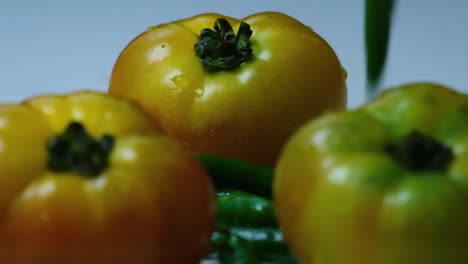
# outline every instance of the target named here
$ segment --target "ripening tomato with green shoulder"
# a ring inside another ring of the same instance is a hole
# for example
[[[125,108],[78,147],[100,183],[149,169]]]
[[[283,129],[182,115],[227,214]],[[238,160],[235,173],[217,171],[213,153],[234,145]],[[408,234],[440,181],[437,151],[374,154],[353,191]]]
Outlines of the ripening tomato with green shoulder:
[[[313,120],[301,128],[287,143],[278,162],[274,183],[274,198],[282,231],[292,250],[304,264],[409,264],[444,263],[459,264],[468,263],[468,224],[468,96],[445,86],[431,83],[411,83],[400,87],[384,90],[380,96],[359,108],[347,111],[333,111]]]
[[[162,133],[158,124],[137,106],[121,99],[104,93],[84,91],[63,95],[45,95],[31,98],[23,102],[0,105],[0,262],[9,264],[116,263],[128,264],[181,263],[199,263],[207,249],[214,220],[214,205],[212,184],[200,163],[180,144]]]
[[[280,150],[287,138],[304,122],[326,110],[344,108],[346,104],[346,73],[332,47],[321,37],[309,27],[287,15],[275,12],[261,12],[239,20],[219,14],[209,13],[151,27],[131,41],[122,51],[115,64],[110,78],[109,93],[136,101],[161,123],[163,129],[183,143],[194,152],[202,152],[267,165],[274,165]]]

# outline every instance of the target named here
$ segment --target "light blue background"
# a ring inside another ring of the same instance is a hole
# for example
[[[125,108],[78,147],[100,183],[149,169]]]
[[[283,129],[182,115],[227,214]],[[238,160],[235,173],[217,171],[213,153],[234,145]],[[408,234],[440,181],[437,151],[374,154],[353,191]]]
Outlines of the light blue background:
[[[255,12],[267,10],[281,11],[293,16],[312,27],[329,42],[339,56],[344,67],[348,70],[349,106],[355,107],[364,101],[365,71],[363,32],[364,0],[299,0],[295,1],[275,0],[176,0],[169,1],[145,0],[92,0],[70,1],[63,0],[33,1],[18,0],[12,1],[0,0],[0,102],[20,100],[35,94],[50,92],[64,92],[87,88],[105,91],[112,66],[119,53],[130,40],[151,25],[186,17],[202,12],[213,11],[236,17],[242,17]],[[434,81],[443,83],[468,93],[468,0],[413,0],[397,2],[388,62],[382,85],[386,87],[413,81]]]

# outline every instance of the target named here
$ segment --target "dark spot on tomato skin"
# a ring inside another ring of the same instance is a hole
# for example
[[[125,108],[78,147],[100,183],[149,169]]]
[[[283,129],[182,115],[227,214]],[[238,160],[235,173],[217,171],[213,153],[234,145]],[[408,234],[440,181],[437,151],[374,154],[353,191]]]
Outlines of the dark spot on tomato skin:
[[[432,105],[436,104],[438,100],[437,99],[435,96],[431,95],[426,95],[422,97],[423,102],[428,105]]]
[[[458,106],[457,109],[458,111],[464,115],[468,116],[468,104],[462,104]]]

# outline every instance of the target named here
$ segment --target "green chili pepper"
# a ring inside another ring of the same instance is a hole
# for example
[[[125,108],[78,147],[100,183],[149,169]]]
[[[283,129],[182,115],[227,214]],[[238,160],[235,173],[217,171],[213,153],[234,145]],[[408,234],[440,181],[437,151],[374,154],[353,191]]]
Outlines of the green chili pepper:
[[[390,31],[392,10],[394,5],[394,0],[366,0],[365,11],[365,38],[367,62],[367,80],[368,84],[367,93],[367,97],[373,97],[377,89],[377,84],[379,81],[385,65],[387,53]]]
[[[255,251],[246,239],[234,234],[230,234],[229,238],[227,241],[227,243],[218,254],[218,259],[221,264],[261,264],[260,260],[256,257]]]
[[[297,263],[295,257],[290,253],[287,245],[284,241],[280,230],[276,228],[230,228],[228,229],[220,229],[215,231],[212,236],[213,251],[212,258],[216,258],[223,264],[237,263],[236,264],[246,263],[250,264],[263,262],[284,263]]]
[[[276,227],[278,226],[276,218],[275,211],[272,201],[268,199],[255,195],[241,191],[223,191],[216,194],[217,214],[217,227],[221,228],[240,227]]]
[[[230,189],[234,189],[244,191],[270,199],[272,196],[272,185],[274,172],[273,168],[238,160],[221,157],[208,154],[197,154],[197,157],[205,168],[212,180],[217,190]]]

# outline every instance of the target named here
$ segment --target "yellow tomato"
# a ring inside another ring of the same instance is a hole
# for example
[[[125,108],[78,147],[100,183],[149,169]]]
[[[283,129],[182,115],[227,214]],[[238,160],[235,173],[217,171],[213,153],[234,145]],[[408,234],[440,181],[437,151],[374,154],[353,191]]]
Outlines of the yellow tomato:
[[[111,94],[131,99],[142,105],[162,126],[165,131],[179,140],[192,150],[273,166],[286,139],[303,123],[328,109],[344,108],[346,104],[346,75],[335,53],[328,43],[310,28],[295,19],[284,14],[273,12],[256,13],[240,20],[214,13],[204,14],[181,20],[151,27],[128,44],[118,58],[112,72],[109,90]],[[215,30],[209,30],[214,24]]]
[[[199,263],[207,248],[213,221],[212,185],[203,168],[191,154],[172,139],[161,134],[158,125],[138,108],[123,100],[101,93],[84,91],[62,96],[56,95],[35,97],[19,104],[0,105],[0,263],[17,264],[21,263],[60,264],[66,263],[95,264],[109,263],[136,264]]]

